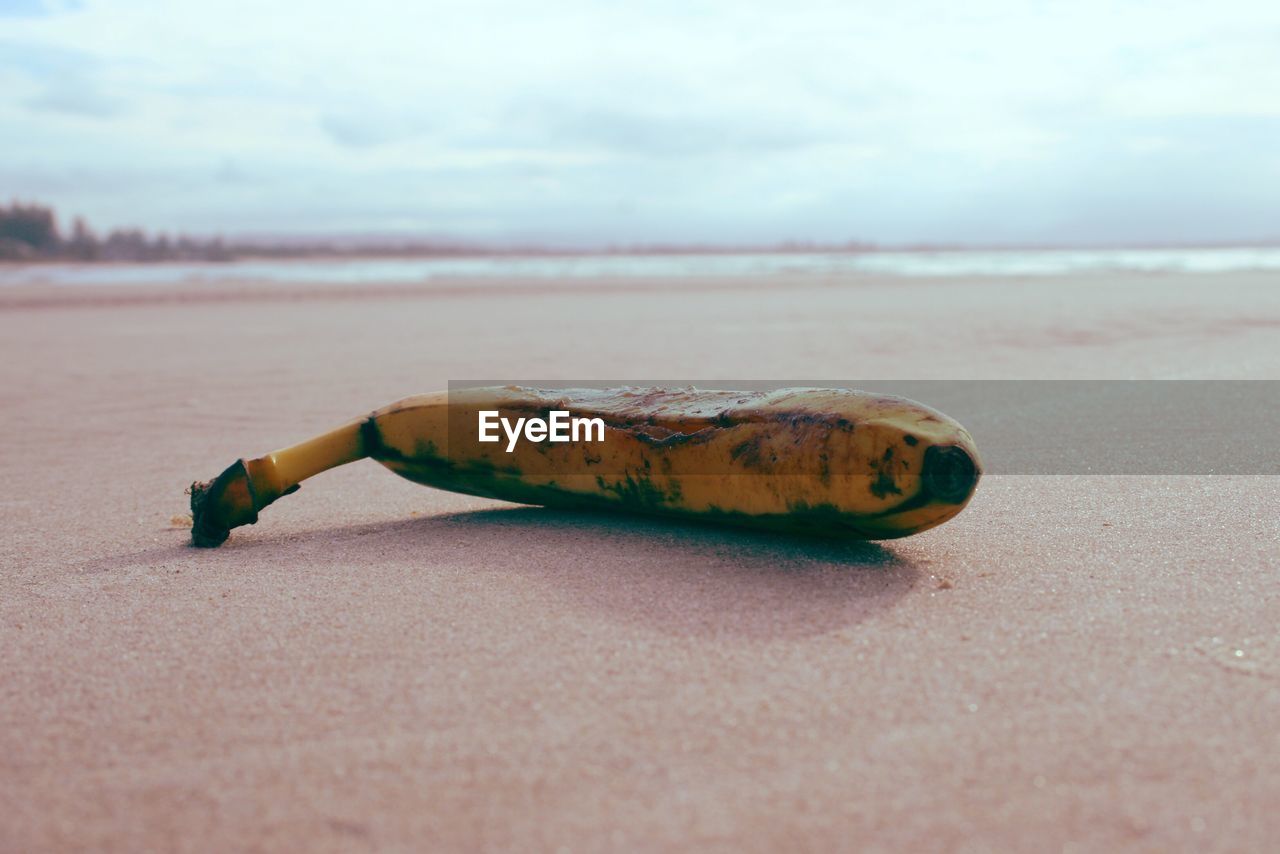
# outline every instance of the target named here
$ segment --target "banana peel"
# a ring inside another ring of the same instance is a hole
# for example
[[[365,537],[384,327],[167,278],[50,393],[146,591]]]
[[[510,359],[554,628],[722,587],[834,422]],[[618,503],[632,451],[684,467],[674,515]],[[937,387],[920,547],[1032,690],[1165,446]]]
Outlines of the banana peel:
[[[622,511],[715,522],[767,530],[867,539],[892,539],[932,528],[959,514],[972,496],[983,471],[974,441],[963,427],[938,411],[906,399],[843,389],[783,389],[767,392],[650,388],[546,390],[504,386],[412,396],[302,443],[251,459],[239,459],[213,480],[191,486],[192,545],[212,548],[224,542],[233,528],[256,523],[263,508],[298,489],[303,480],[331,468],[369,457],[411,481],[450,491],[548,507]],[[584,435],[568,441],[485,441],[479,425],[486,413],[521,424],[558,412],[604,424],[598,441]]]

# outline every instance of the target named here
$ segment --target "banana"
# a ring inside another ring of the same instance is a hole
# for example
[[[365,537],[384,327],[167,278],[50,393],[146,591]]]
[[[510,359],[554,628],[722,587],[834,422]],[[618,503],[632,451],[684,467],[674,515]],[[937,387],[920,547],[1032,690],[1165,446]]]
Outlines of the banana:
[[[262,509],[316,473],[368,457],[405,478],[437,488],[515,502],[564,508],[620,510],[747,526],[760,529],[872,539],[898,538],[931,528],[955,516],[970,500],[982,470],[969,432],[947,416],[910,400],[843,389],[797,388],[752,392],[652,388],[544,390],[507,386],[434,393],[410,397],[305,442],[253,459],[238,460],[210,482],[191,485],[192,544],[206,548],[222,544],[233,527],[255,523]]]

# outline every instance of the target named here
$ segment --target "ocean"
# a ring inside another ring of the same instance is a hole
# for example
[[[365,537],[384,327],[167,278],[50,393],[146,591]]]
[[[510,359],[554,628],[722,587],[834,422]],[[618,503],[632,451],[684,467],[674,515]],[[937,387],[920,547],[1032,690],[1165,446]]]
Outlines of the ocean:
[[[1097,273],[1218,273],[1242,271],[1280,271],[1280,247],[1225,248],[982,250],[827,252],[786,252],[642,254],[561,254],[407,258],[331,258],[288,260],[251,260],[222,263],[132,263],[0,265],[0,286],[43,284],[58,285],[120,285],[237,282],[266,282],[348,285],[363,283],[410,283],[446,278],[520,278],[725,277],[785,275],[850,275],[927,277],[950,276],[1010,277]]]

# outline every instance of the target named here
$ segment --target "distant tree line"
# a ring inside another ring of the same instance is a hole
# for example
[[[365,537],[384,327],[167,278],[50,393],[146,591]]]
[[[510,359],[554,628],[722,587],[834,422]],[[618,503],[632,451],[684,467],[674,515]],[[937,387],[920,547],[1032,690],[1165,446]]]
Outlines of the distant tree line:
[[[42,204],[15,202],[0,207],[0,261],[148,262],[165,261],[227,261],[245,258],[287,258],[371,256],[395,257],[460,256],[492,253],[467,244],[386,238],[310,239],[276,239],[264,238],[229,241],[221,237],[201,238],[186,236],[150,235],[138,228],[113,229],[100,237],[82,217],[73,218],[69,232],[63,232],[53,209]]]
[[[69,233],[63,233],[53,209],[42,205],[15,201],[0,210],[0,261],[64,260],[69,261],[146,261],[197,260],[218,261],[229,260],[237,254],[219,237],[204,239],[182,236],[174,238],[161,234],[150,236],[140,229],[114,229],[100,237],[83,218],[74,218]]]
[[[797,252],[824,251],[875,251],[876,246],[855,241],[834,245],[795,241],[773,245],[628,244],[593,250],[577,249],[565,250],[543,245],[482,246],[475,244],[369,236],[344,238],[281,239],[277,238],[242,239],[232,242],[221,237],[201,238],[186,236],[150,235],[138,228],[113,229],[100,237],[82,217],[73,218],[69,232],[64,233],[52,208],[37,203],[13,202],[0,208],[0,262],[76,261],[80,262],[228,261],[245,258],[385,257],[445,257],[580,254],[673,254],[752,251]]]

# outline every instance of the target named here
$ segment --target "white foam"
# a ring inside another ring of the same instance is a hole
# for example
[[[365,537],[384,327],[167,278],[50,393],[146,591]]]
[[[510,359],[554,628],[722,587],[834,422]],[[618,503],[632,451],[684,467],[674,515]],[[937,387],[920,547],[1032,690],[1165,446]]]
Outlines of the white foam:
[[[1280,247],[1163,249],[878,251],[874,252],[542,255],[393,259],[254,260],[227,263],[47,264],[0,266],[0,286],[44,283],[60,285],[174,284],[186,281],[207,282],[244,281],[349,285],[365,282],[410,283],[442,278],[526,278],[725,277],[789,275],[989,276],[994,277],[1076,274],[1100,272],[1177,273],[1214,273],[1280,270]]]

